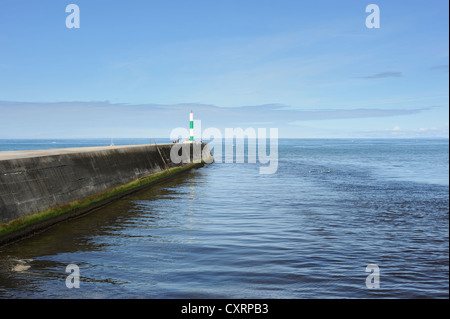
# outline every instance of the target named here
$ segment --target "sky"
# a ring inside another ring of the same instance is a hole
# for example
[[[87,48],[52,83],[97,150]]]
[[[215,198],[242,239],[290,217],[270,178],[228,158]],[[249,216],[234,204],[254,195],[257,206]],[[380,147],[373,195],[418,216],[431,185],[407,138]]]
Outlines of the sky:
[[[414,1],[398,0],[314,0],[164,0],[129,1],[45,0],[40,1],[0,0],[0,138],[168,137],[175,127],[188,127],[189,111],[193,110],[203,128],[278,128],[280,137],[332,138],[449,137],[449,4],[447,0]],[[66,6],[72,3],[78,5],[80,12],[80,28],[66,28]],[[366,5],[377,4],[380,10],[380,28],[368,28]]]

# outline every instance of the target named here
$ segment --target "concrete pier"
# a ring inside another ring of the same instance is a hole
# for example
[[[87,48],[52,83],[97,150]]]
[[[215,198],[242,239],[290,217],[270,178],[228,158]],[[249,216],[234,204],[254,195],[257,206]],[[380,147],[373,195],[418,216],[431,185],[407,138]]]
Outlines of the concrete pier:
[[[187,163],[186,161],[176,164],[171,161],[170,152],[171,148],[174,144],[156,145],[116,146],[23,151],[0,152],[0,245],[43,228],[60,220],[84,213],[118,197],[136,190],[163,178],[203,164],[199,162],[195,163]],[[208,144],[202,144],[200,148],[190,146],[191,158],[201,158],[199,151],[209,149]]]

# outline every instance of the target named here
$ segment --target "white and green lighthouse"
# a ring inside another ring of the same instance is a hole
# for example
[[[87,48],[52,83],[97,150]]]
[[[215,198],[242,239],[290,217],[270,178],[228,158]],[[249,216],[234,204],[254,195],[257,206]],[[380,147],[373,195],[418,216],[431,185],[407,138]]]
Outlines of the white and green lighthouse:
[[[190,142],[193,143],[194,141],[194,116],[192,111],[191,109],[190,116]]]

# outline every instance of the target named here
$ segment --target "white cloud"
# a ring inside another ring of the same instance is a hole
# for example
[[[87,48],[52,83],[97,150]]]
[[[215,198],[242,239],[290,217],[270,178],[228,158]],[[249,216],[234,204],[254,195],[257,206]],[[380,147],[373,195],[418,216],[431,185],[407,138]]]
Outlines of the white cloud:
[[[425,135],[440,136],[448,136],[448,127],[445,131],[422,128],[415,130],[406,130],[394,125],[399,122],[392,122],[393,128],[376,131],[377,123],[383,123],[374,119],[403,116],[422,113],[434,109],[430,107],[412,109],[319,109],[309,110],[292,108],[281,104],[273,104],[233,107],[223,107],[212,105],[190,103],[171,105],[148,104],[144,105],[121,104],[105,102],[77,102],[43,103],[10,102],[0,101],[0,114],[3,114],[3,122],[0,128],[0,137],[5,138],[27,138],[31,136],[66,137],[82,136],[101,137],[113,136],[118,137],[126,137],[167,136],[174,127],[181,127],[186,124],[186,117],[190,110],[194,110],[196,119],[201,119],[203,124],[207,127],[216,127],[220,129],[227,127],[266,126],[279,127],[283,137],[296,137],[307,134],[301,132],[300,128],[305,126],[308,122],[317,127],[313,134],[323,136],[336,136],[336,132],[354,137],[361,136],[393,136],[397,137]],[[361,119],[367,119],[368,126],[360,125]],[[374,130],[363,132],[357,131],[363,127]],[[348,126],[342,124],[347,122]]]
[[[399,77],[403,77],[402,72],[394,71],[386,71],[388,72],[383,72],[372,75],[371,75],[360,77],[358,78],[367,79],[373,79],[386,78]]]

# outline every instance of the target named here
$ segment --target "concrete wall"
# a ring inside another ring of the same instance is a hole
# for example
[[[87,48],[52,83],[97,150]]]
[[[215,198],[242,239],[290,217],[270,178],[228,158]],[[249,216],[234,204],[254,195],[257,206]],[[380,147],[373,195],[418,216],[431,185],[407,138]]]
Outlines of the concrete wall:
[[[181,163],[175,164],[170,160],[170,151],[173,144],[158,145],[161,155],[155,145],[124,146],[30,151],[6,152],[0,152],[0,223],[6,223],[15,219],[51,209],[136,180],[143,177],[165,170],[166,166],[171,167],[184,165],[189,161],[185,158]],[[191,158],[193,153],[200,159],[199,148],[191,146]],[[209,151],[207,144],[202,145]]]

